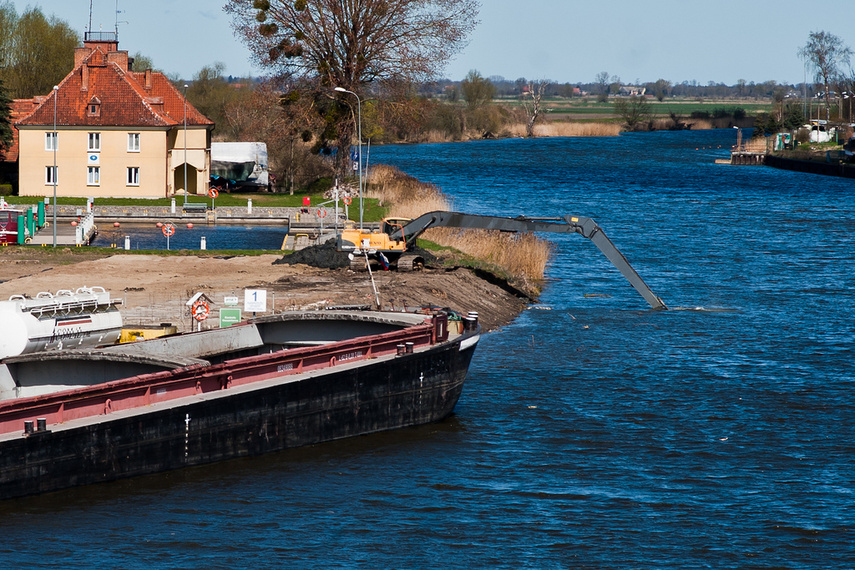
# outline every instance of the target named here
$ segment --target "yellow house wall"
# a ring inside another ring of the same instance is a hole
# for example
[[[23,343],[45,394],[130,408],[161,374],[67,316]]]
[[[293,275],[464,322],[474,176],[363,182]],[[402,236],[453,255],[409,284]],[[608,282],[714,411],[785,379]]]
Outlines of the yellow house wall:
[[[184,171],[184,128],[174,128],[168,131],[161,129],[94,128],[86,127],[72,129],[59,127],[56,163],[58,168],[57,195],[69,197],[123,197],[158,198],[170,196],[183,189]],[[53,131],[52,127],[26,128],[19,129],[19,193],[23,196],[53,196],[53,184],[46,184],[46,168],[54,164],[54,151],[45,149],[45,133]],[[204,128],[187,128],[187,149],[188,177],[195,177],[195,186],[190,182],[187,187],[201,194],[206,193],[210,176],[210,132]],[[100,152],[88,152],[88,135],[91,131],[100,133],[101,143]],[[139,186],[127,185],[127,167],[140,167]],[[128,152],[128,133],[140,133],[140,152]],[[88,185],[88,166],[100,166],[100,185]],[[97,156],[95,161],[90,161],[89,155]]]
[[[92,197],[134,197],[157,198],[167,196],[167,178],[166,153],[167,133],[163,130],[85,128],[81,129],[58,129],[58,144],[56,154],[58,172],[56,192],[58,196]],[[45,148],[45,135],[53,129],[41,127],[37,129],[24,128],[19,131],[19,193],[23,196],[53,196],[53,185],[46,182],[46,167],[54,165],[54,152]],[[100,133],[100,152],[88,152],[88,135],[91,131]],[[139,186],[127,185],[127,167],[136,167],[140,169]],[[88,166],[100,166],[100,185],[88,185]],[[140,133],[140,152],[128,151],[128,133]],[[96,158],[90,161],[90,155]]]
[[[185,144],[185,131],[182,125],[173,129],[168,136],[169,154],[169,169],[172,173],[169,191],[170,195],[184,193],[184,176],[185,148],[186,152],[188,187],[191,194],[206,195],[210,180],[210,132],[206,129],[192,128],[188,127],[186,134],[186,148]]]

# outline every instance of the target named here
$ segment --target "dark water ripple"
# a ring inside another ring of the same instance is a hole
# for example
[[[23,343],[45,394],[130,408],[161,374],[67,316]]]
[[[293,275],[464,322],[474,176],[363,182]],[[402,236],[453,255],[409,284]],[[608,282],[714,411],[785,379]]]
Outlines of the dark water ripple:
[[[855,564],[853,311],[855,307],[854,182],[760,168],[714,166],[735,138],[733,131],[637,134],[605,139],[522,140],[372,149],[372,162],[392,163],[454,196],[456,210],[507,215],[585,214],[596,219],[672,311],[653,313],[590,243],[577,236],[553,236],[556,247],[542,299],[513,323],[483,338],[456,415],[445,423],[2,504],[0,558],[7,566],[140,568],[313,567],[465,568],[852,568]]]

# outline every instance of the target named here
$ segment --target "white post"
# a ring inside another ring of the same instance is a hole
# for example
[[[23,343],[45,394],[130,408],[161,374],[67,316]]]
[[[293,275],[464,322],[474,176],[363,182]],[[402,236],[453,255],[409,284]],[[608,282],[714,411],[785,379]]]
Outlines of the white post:
[[[252,213],[252,200],[251,198],[247,200],[247,213],[250,214]]]
[[[200,243],[200,248],[201,250],[205,250],[207,249],[206,244],[206,237],[202,235]]]
[[[125,236],[124,241],[124,249],[126,250],[130,250],[130,236]]]
[[[171,214],[175,214],[176,212],[176,202],[175,198],[172,198],[171,201]]]

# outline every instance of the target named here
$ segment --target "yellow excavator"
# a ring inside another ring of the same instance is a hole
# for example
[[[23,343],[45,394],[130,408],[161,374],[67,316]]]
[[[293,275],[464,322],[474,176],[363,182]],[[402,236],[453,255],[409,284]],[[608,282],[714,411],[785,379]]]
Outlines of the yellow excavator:
[[[442,211],[434,211],[414,219],[402,218],[385,218],[379,230],[370,231],[352,227],[345,228],[337,238],[337,250],[352,253],[352,267],[365,266],[366,262],[358,257],[371,257],[383,264],[402,271],[418,270],[424,266],[425,260],[415,250],[416,240],[425,230],[435,227],[446,227],[494,230],[505,232],[531,232],[576,233],[591,240],[654,309],[667,309],[665,303],[655,295],[594,220],[587,217],[568,215],[561,217],[501,217]]]

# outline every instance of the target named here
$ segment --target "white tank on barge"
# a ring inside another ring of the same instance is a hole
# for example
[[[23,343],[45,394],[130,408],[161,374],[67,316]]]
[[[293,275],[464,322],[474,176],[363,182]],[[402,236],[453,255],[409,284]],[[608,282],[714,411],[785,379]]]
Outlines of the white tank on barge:
[[[120,337],[122,326],[122,318],[117,306],[122,300],[112,300],[109,293],[101,287],[80,287],[76,291],[61,290],[56,293],[41,292],[34,299],[15,294],[7,301],[0,301],[0,359],[46,350],[59,350],[65,348],[85,348],[115,343]]]

